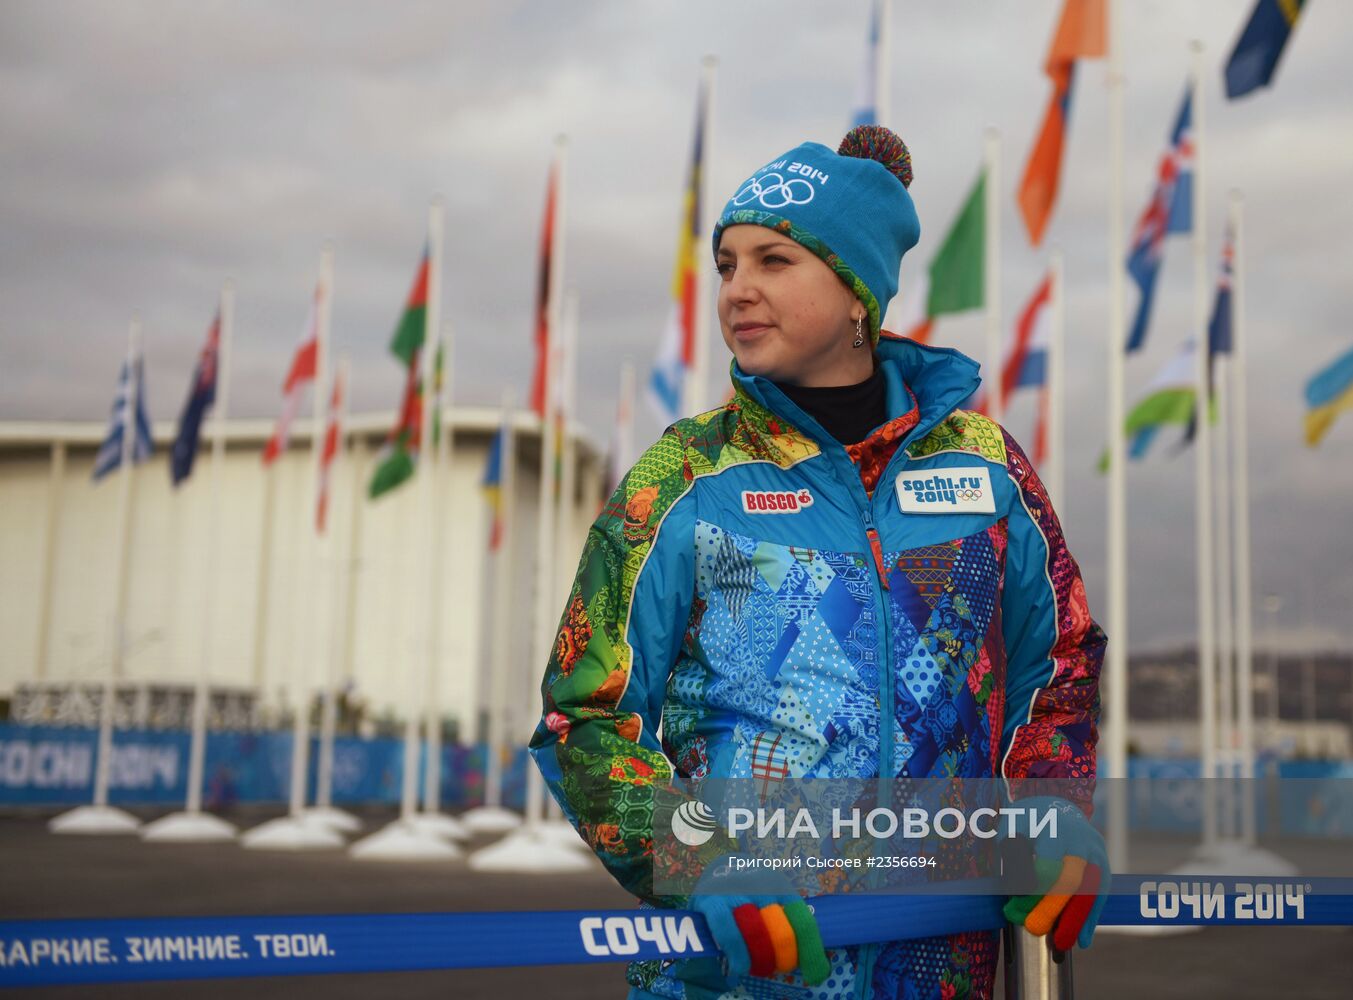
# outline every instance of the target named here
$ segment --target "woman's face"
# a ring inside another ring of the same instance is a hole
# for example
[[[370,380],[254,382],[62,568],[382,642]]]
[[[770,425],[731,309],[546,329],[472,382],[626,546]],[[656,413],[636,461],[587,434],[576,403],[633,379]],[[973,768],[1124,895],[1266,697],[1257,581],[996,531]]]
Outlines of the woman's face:
[[[855,384],[868,378],[873,369],[867,328],[865,346],[853,348],[856,318],[865,316],[865,307],[823,261],[800,244],[763,226],[746,224],[730,226],[722,232],[716,263],[719,276],[718,312],[724,340],[744,372],[774,381],[805,386],[830,386]]]

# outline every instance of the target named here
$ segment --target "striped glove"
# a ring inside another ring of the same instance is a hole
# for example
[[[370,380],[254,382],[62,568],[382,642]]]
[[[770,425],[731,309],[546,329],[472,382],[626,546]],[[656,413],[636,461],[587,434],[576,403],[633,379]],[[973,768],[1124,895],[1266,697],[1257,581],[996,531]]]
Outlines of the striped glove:
[[[1032,839],[1032,858],[1038,893],[1011,897],[1003,909],[1008,922],[1022,926],[1039,937],[1051,933],[1053,947],[1064,952],[1077,944],[1088,949],[1109,891],[1111,876],[1103,838],[1080,810],[1063,799],[1052,797],[1033,797],[1019,800],[1018,805],[1042,815],[1048,808],[1057,811],[1056,837],[1046,828],[1030,839],[1030,813],[1018,814],[1015,840],[1007,844],[1006,858],[1018,857],[1021,846],[1027,859]]]
[[[731,976],[765,977],[801,969],[806,985],[815,986],[826,980],[831,971],[814,914],[782,873],[734,868],[732,856],[725,856],[709,866],[695,887],[688,906],[703,915],[719,948],[725,955]]]

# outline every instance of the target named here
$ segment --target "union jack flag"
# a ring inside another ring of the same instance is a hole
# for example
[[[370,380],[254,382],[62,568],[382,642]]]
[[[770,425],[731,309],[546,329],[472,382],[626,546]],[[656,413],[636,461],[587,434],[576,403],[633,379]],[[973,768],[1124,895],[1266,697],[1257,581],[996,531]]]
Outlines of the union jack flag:
[[[1185,233],[1191,231],[1194,146],[1191,119],[1191,94],[1186,92],[1171,135],[1170,145],[1159,161],[1156,184],[1151,198],[1137,222],[1127,263],[1128,271],[1140,288],[1139,304],[1125,350],[1130,353],[1140,348],[1144,342],[1150,315],[1156,277],[1163,254],[1165,237],[1173,233]]]

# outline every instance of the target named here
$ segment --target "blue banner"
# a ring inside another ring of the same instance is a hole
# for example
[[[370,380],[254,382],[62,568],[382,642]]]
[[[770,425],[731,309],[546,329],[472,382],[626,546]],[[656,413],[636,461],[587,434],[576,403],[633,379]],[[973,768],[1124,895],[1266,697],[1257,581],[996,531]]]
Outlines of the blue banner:
[[[488,912],[484,913],[19,921],[0,921],[0,987],[33,985],[566,964],[709,955],[717,951],[702,917],[686,910]],[[1102,916],[1101,925],[1349,925],[1353,920],[1353,879],[1319,879],[1282,883],[1259,879],[1210,879],[1188,883],[1163,875],[1118,876]],[[1000,895],[936,896],[827,896],[810,899],[827,948],[1004,927]]]
[[[88,729],[0,725],[0,805],[72,805],[88,802],[92,796],[98,732]],[[204,806],[214,811],[241,804],[285,802],[289,796],[291,732],[208,732],[205,767]],[[190,734],[185,731],[116,731],[110,777],[110,801],[122,805],[175,805],[185,801]],[[398,803],[403,767],[403,744],[399,740],[343,738],[334,740],[333,801],[340,805]],[[442,802],[454,809],[482,803],[484,746],[451,745],[442,748]],[[515,751],[504,769],[504,805],[519,808],[524,799],[527,754],[524,748]],[[316,779],[318,740],[311,745],[308,795],[312,795]]]

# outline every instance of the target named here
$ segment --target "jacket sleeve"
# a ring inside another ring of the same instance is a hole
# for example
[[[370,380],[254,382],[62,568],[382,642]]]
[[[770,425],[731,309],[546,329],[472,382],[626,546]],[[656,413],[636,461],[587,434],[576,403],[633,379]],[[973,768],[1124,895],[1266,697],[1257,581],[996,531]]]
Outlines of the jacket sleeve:
[[[1028,794],[1055,794],[1072,802],[1090,816],[1096,773],[1097,725],[1100,707],[1099,679],[1107,637],[1090,615],[1079,567],[1067,548],[1060,525],[1040,478],[1019,446],[1006,434],[1007,468],[1016,493],[1008,519],[1006,574],[1002,608],[1007,667],[1001,774],[1015,799]],[[1035,782],[1020,792],[1020,779],[1052,779]]]
[[[660,746],[658,732],[667,683],[684,638],[694,592],[693,497],[679,437],[671,429],[632,468],[590,528],[542,683],[543,715],[530,742],[531,753],[550,790],[573,825],[611,873],[632,894],[660,905],[682,905],[682,898],[654,892],[654,828],[682,796],[673,786],[674,768]],[[727,848],[718,836],[701,855]]]

